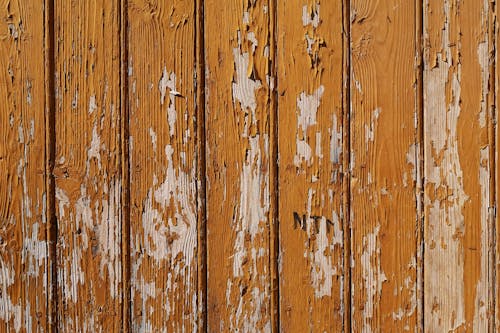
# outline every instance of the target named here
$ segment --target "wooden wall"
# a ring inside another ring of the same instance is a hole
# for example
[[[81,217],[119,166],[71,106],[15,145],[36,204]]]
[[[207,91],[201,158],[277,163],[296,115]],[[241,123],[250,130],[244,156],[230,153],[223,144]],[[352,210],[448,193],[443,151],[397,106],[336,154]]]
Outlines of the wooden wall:
[[[500,189],[498,105],[500,83],[498,5],[495,0],[375,0],[190,0],[0,0],[0,283],[0,332],[494,332],[500,329],[500,259],[500,218],[496,210]]]

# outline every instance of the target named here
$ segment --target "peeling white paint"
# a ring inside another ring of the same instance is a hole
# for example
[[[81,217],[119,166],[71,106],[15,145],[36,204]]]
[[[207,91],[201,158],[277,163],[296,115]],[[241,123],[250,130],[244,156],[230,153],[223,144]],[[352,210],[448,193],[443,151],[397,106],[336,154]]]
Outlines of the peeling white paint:
[[[315,29],[319,26],[320,22],[320,4],[318,3],[314,3],[316,4],[311,7],[313,8],[309,8],[309,6],[305,5],[303,6],[302,11],[302,22],[304,27],[308,25],[312,25]]]
[[[300,168],[302,162],[306,162],[310,166],[312,162],[312,149],[306,140],[307,136],[307,129],[311,126],[317,124],[316,120],[318,108],[319,108],[324,91],[324,86],[322,85],[311,95],[309,95],[304,92],[301,93],[297,99],[298,116],[297,121],[296,153],[294,157],[294,165]],[[322,143],[316,142],[317,145]]]
[[[342,124],[338,124],[338,122],[336,114],[332,114],[332,125],[330,135],[330,161],[335,164],[338,164],[340,161],[340,157],[342,153]]]
[[[97,131],[97,126],[98,125],[94,124],[92,134],[92,140],[89,148],[87,152],[87,162],[86,160],[87,168],[87,175],[90,170],[90,161],[95,158],[97,161],[98,165],[98,169],[101,170],[102,169],[101,160],[101,155],[100,153],[103,146],[101,142],[101,139]]]
[[[247,52],[241,53],[238,47],[233,49],[233,54],[236,72],[236,77],[232,85],[233,101],[238,101],[243,111],[246,112],[251,111],[251,116],[252,124],[256,124],[256,110],[257,106],[255,92],[262,87],[261,80],[254,80],[250,78],[248,73],[251,73],[251,69],[249,66],[249,53]],[[245,129],[243,135],[244,137],[248,136],[249,124],[245,119]]]
[[[149,133],[150,135],[153,148],[153,150],[156,154],[157,148],[157,137],[156,133],[151,126],[149,129]]]
[[[426,261],[424,281],[439,281],[439,283],[427,285],[424,308],[439,310],[430,312],[426,316],[426,326],[432,331],[453,331],[465,323],[464,286],[464,250],[461,236],[465,230],[465,219],[462,211],[465,203],[469,198],[464,189],[462,168],[460,162],[457,127],[461,109],[460,103],[461,93],[461,62],[454,63],[454,70],[450,71],[454,57],[449,40],[452,3],[447,1],[444,5],[445,16],[442,45],[443,53],[437,54],[437,64],[432,68],[425,68],[424,74],[425,88],[424,93],[425,131],[431,145],[425,145],[425,162],[426,194],[424,200],[428,216],[428,224],[425,247],[426,258],[433,258]],[[451,96],[451,101],[447,105],[446,96]],[[433,192],[431,197],[429,191],[433,188]]]
[[[96,97],[97,96],[94,95],[90,96],[89,101],[88,113],[91,114],[95,111],[97,110],[97,106]]]
[[[478,44],[477,54],[481,70],[481,84],[482,90],[481,109],[479,115],[479,123],[481,128],[484,128],[486,125],[487,105],[487,101],[489,89],[489,49],[488,51],[489,46],[487,40]]]
[[[377,122],[380,115],[381,109],[377,107],[372,113],[371,116],[371,120],[370,125],[366,124],[365,125],[365,138],[366,148],[368,151],[368,144],[369,142],[373,142],[375,137],[375,132],[377,128],[378,124]]]
[[[378,240],[380,227],[376,226],[372,232],[363,237],[363,252],[361,256],[361,262],[363,277],[365,284],[366,299],[363,311],[363,332],[372,332],[371,323],[374,313],[374,304],[378,304],[380,300],[382,292],[382,285],[387,279],[382,269],[380,260],[381,254],[380,245]]]
[[[490,221],[490,187],[489,146],[482,148],[480,154],[479,182],[481,189],[481,240],[480,242],[481,246],[480,253],[481,257],[480,264],[480,275],[476,285],[476,296],[474,304],[474,320],[473,322],[474,332],[484,332],[488,331],[488,326],[489,284],[488,278],[489,268],[489,251],[490,237],[488,233]]]

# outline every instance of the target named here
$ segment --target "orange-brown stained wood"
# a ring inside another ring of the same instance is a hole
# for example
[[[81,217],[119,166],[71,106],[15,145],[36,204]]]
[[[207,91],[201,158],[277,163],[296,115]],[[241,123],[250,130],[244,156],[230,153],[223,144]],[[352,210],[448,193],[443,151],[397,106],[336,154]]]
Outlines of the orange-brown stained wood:
[[[207,0],[205,4],[206,125],[207,137],[207,248],[208,262],[207,299],[209,331],[270,331],[272,324],[270,269],[270,226],[272,222],[270,181],[270,144],[271,140],[270,121],[272,109],[272,94],[274,78],[270,69],[272,49],[270,34],[271,3],[263,0],[250,1],[238,0],[225,1],[223,6],[219,1]]]
[[[420,322],[417,316],[417,268],[418,197],[418,157],[419,147],[417,125],[418,114],[417,67],[418,51],[416,42],[417,20],[418,15],[416,3],[411,1],[382,0],[378,2],[355,0],[351,2],[351,111],[350,115],[351,139],[351,154],[350,161],[352,173],[350,206],[352,230],[352,327],[354,331],[415,331]]]
[[[148,1],[130,0],[128,4],[128,97],[130,136],[129,148],[131,185],[130,189],[131,205],[131,278],[132,330],[148,332],[164,331],[179,332],[184,331],[193,332],[197,330],[198,323],[197,304],[197,223],[198,219],[197,194],[197,150],[195,108],[195,1],[172,1],[153,4]]]
[[[278,44],[277,48],[278,78],[279,187],[280,255],[279,271],[280,283],[280,327],[285,332],[298,332],[315,331],[342,332],[344,328],[345,303],[344,294],[344,231],[345,211],[342,205],[344,197],[343,186],[344,138],[342,101],[345,94],[344,83],[346,67],[344,63],[343,4],[341,0],[329,1],[294,1],[278,1],[277,16]]]
[[[121,257],[122,211],[121,195],[123,180],[121,176],[120,127],[121,112],[120,93],[120,40],[119,36],[120,16],[118,1],[101,1],[69,2],[65,0],[56,0],[55,5],[55,84],[56,88],[55,143],[56,147],[54,176],[55,180],[56,213],[58,224],[57,256],[58,296],[58,326],[60,331],[98,331],[115,332],[120,330],[122,323],[122,268]]]
[[[47,235],[47,195],[45,162],[47,158],[45,139],[47,129],[45,121],[45,92],[44,25],[44,13],[43,1],[33,2],[20,2],[0,1],[0,69],[2,73],[0,83],[0,167],[0,332],[21,332],[46,331],[48,324],[48,313],[47,302],[50,291],[47,282],[49,268]]]
[[[430,332],[455,330],[471,332],[487,332],[491,315],[489,292],[491,288],[489,258],[491,237],[489,209],[490,205],[490,158],[489,127],[492,126],[489,107],[490,51],[489,23],[491,8],[490,2],[466,2],[428,0],[424,7],[424,34],[425,38],[424,67],[424,129],[425,223],[424,294],[425,330]]]

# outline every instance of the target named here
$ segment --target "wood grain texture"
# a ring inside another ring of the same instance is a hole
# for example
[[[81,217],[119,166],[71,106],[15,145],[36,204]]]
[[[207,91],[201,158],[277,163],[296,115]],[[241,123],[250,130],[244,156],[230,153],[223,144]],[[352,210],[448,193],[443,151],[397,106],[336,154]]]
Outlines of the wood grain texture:
[[[121,251],[122,209],[121,194],[122,188],[120,138],[121,108],[120,97],[120,14],[118,1],[86,1],[72,2],[57,0],[55,4],[55,43],[56,113],[55,119],[56,135],[55,139],[56,149],[54,177],[55,181],[56,212],[58,224],[57,258],[58,294],[58,328],[62,331],[102,331],[115,332],[120,331],[122,323],[122,274]]]
[[[198,326],[197,251],[197,225],[199,216],[198,201],[198,179],[196,111],[195,80],[195,1],[174,1],[154,3],[148,1],[132,0],[128,2],[129,88],[130,127],[131,223],[131,273],[132,327],[133,331],[150,332],[166,331],[171,332],[196,331]]]
[[[226,1],[223,6],[219,1],[207,0],[205,4],[206,125],[207,135],[207,238],[208,272],[207,289],[208,331],[271,331],[271,316],[272,312],[270,282],[270,226],[272,222],[270,183],[270,115],[273,111],[271,98],[274,78],[271,71],[270,16],[270,2],[263,0],[250,1],[242,0]]]
[[[428,0],[424,7],[424,32],[425,38],[424,69],[425,201],[425,259],[424,263],[425,303],[425,331],[449,331],[486,332],[489,326],[491,307],[489,291],[492,287],[490,280],[490,244],[493,236],[490,231],[490,191],[492,178],[490,174],[490,140],[491,112],[489,103],[490,55],[489,21],[491,8],[488,1],[474,3],[448,0],[438,1]]]
[[[382,0],[374,2],[355,0],[351,2],[351,111],[350,115],[351,137],[351,180],[352,268],[352,327],[354,331],[415,331],[419,322],[417,315],[417,256],[418,211],[419,147],[417,125],[418,114],[417,67],[418,52],[415,35],[418,15],[415,2],[409,1]]]
[[[343,105],[345,75],[343,21],[343,1],[294,1],[278,2],[277,16],[278,92],[278,117],[280,254],[279,272],[280,282],[280,327],[283,332],[342,332],[344,328],[345,303],[344,294],[344,231],[345,211],[343,206],[344,194],[344,150]]]
[[[48,158],[45,145],[45,139],[47,128],[45,121],[45,99],[46,79],[44,50],[45,14],[43,2],[0,1],[0,67],[1,73],[0,88],[0,131],[2,138],[0,144],[0,332],[42,332],[48,327],[48,298],[51,290],[47,283],[49,268],[47,233],[47,175],[45,162]]]

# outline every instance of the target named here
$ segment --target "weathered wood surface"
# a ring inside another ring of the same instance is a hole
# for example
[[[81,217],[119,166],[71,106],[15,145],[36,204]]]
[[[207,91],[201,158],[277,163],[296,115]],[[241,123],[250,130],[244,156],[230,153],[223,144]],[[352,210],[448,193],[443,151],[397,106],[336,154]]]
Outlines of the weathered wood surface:
[[[197,254],[198,189],[197,172],[197,145],[195,83],[195,1],[172,1],[158,3],[154,6],[147,1],[129,0],[128,5],[128,78],[129,138],[131,224],[130,247],[131,266],[130,271],[132,318],[132,331],[157,332],[163,330],[170,332],[192,332],[197,330],[198,323]]]
[[[417,243],[417,234],[419,230],[419,140],[418,133],[419,119],[417,82],[418,74],[418,49],[416,31],[418,16],[415,3],[407,1],[384,0],[373,2],[356,0],[351,2],[351,58],[352,64],[350,82],[351,103],[350,118],[351,149],[350,153],[351,183],[350,217],[352,228],[352,327],[354,331],[414,331],[420,321],[417,315],[417,264],[420,247]]]
[[[266,0],[247,1],[243,0],[226,1],[222,7],[219,1],[209,0],[205,2],[205,54],[206,114],[207,214],[207,297],[208,331],[270,331],[272,315],[270,261],[270,227],[273,222],[270,170],[273,166],[270,159],[271,132],[270,115],[273,111],[272,95],[274,78],[270,69],[272,46],[269,33],[271,17],[270,2]]]
[[[428,0],[424,6],[424,125],[424,167],[425,187],[424,210],[425,214],[424,309],[426,331],[463,331],[486,332],[493,320],[490,289],[494,288],[490,258],[493,235],[490,226],[492,199],[490,195],[492,184],[490,153],[491,148],[490,135],[492,126],[490,96],[494,92],[490,86],[491,62],[490,52],[493,48],[489,34],[492,6],[492,2],[438,1]]]
[[[45,140],[48,130],[45,120],[46,101],[45,97],[46,85],[45,51],[44,46],[45,14],[43,1],[33,2],[18,2],[0,1],[0,68],[1,72],[0,87],[0,274],[0,332],[41,331],[49,328],[49,314],[48,301],[51,286],[47,284],[49,271],[49,246],[47,240],[48,223],[47,218],[48,184],[46,164],[47,153]]]
[[[343,100],[345,96],[346,68],[344,61],[345,49],[343,27],[343,2],[339,0],[321,3],[314,1],[294,1],[279,2],[277,12],[278,114],[279,187],[280,255],[279,273],[280,287],[280,314],[281,328],[284,332],[293,331],[302,332],[313,331],[343,332],[344,322],[349,315],[344,297],[345,279],[344,256],[350,256],[344,245],[345,223],[348,217],[343,206],[344,194],[344,167],[346,162]]]
[[[500,325],[499,279],[500,227],[496,207],[500,189],[498,105],[498,4],[494,1],[434,0],[417,1],[307,0],[152,1],[148,0],[30,1],[0,0],[0,312],[0,332],[108,331],[141,332],[231,331],[250,332],[442,332],[495,332]]]
[[[121,243],[123,218],[121,194],[123,183],[121,174],[120,125],[122,110],[120,98],[120,13],[118,0],[104,2],[97,0],[73,2],[57,0],[54,7],[55,69],[55,163],[54,167],[57,229],[57,272],[58,328],[62,331],[100,331],[117,332],[121,330],[123,304]]]

